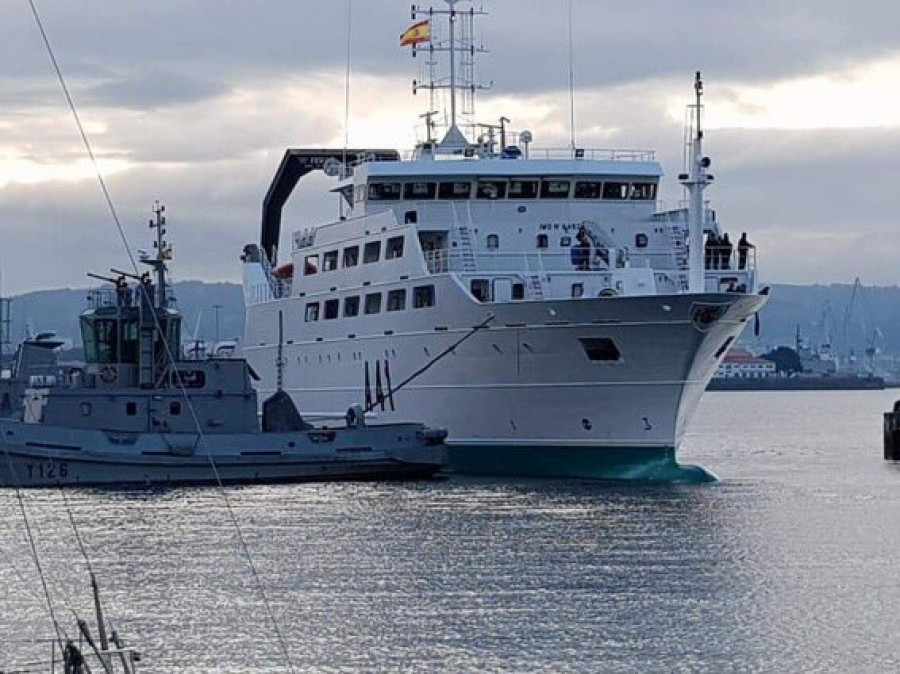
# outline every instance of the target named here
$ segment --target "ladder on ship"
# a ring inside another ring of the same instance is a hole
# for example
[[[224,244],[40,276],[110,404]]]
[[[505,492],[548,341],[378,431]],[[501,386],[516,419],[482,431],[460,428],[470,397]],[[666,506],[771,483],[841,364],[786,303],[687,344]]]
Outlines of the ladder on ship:
[[[473,272],[477,271],[477,266],[474,251],[471,232],[472,228],[472,216],[470,207],[467,203],[465,210],[467,218],[467,222],[462,222],[459,217],[456,204],[453,204],[453,218],[456,231],[458,245],[460,249],[463,272]]]
[[[686,245],[685,234],[682,228],[677,225],[669,225],[667,229],[669,242],[671,247],[675,268],[679,272],[677,276],[679,290],[686,293],[689,288],[688,281],[689,267],[690,267],[688,250]]]

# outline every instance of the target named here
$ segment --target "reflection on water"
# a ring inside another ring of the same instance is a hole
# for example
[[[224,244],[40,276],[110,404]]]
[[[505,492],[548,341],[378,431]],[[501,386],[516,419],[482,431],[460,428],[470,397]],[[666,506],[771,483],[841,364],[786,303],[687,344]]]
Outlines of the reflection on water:
[[[332,672],[359,671],[886,671],[900,667],[900,642],[894,634],[900,591],[895,570],[900,551],[900,470],[881,461],[880,412],[892,403],[892,394],[860,393],[715,394],[706,397],[682,459],[708,467],[724,479],[716,485],[647,485],[571,482],[503,482],[463,479],[421,484],[352,484],[233,488],[228,492],[298,669]],[[127,640],[145,651],[147,672],[285,671],[262,601],[239,549],[220,494],[215,489],[179,489],[166,491],[70,491],[69,500],[102,581],[110,613]],[[15,642],[0,653],[34,654],[21,640],[51,632],[12,493],[0,490],[0,643]],[[90,610],[89,587],[58,493],[30,492],[26,496],[58,612]]]

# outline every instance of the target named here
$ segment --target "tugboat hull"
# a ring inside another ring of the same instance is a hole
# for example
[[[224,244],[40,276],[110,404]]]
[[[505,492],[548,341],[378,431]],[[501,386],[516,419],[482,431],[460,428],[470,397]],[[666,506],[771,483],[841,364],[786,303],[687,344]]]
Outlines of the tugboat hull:
[[[443,434],[418,424],[395,424],[362,428],[318,429],[291,433],[214,434],[201,437],[197,434],[128,434],[72,429],[0,419],[0,486],[37,487],[109,485],[153,485],[261,482],[408,479],[434,477],[444,465]]]

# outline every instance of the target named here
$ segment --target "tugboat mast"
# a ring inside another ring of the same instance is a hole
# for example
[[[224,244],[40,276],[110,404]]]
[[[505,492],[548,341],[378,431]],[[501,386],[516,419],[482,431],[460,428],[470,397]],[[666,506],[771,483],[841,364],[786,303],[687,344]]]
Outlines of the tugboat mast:
[[[153,210],[155,218],[149,222],[150,229],[156,229],[156,239],[153,244],[156,251],[156,257],[144,261],[153,267],[156,275],[157,306],[162,309],[168,308],[168,297],[165,274],[166,270],[166,260],[171,259],[171,249],[164,239],[167,230],[165,229],[166,219],[164,215],[166,207],[156,200]]]

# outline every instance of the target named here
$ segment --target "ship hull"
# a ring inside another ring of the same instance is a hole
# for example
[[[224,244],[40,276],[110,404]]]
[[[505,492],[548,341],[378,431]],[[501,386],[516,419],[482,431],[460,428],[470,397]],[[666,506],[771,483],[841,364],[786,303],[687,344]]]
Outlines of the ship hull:
[[[486,306],[468,302],[449,309],[430,324],[414,313],[402,333],[397,326],[347,340],[346,334],[291,333],[288,327],[284,347],[286,388],[301,409],[328,412],[339,411],[368,397],[376,403],[374,413],[379,420],[418,420],[448,428],[450,470],[466,474],[607,479],[704,480],[709,476],[678,465],[675,456],[684,430],[721,358],[765,300],[761,296],[707,294],[514,303]],[[276,309],[283,312],[285,327],[303,323],[296,313],[302,303],[290,301],[248,307],[247,357],[261,377],[263,394],[275,379],[276,348],[259,328],[277,323]],[[495,316],[487,328],[473,335],[403,389],[388,397],[389,390],[456,342],[489,314]],[[585,347],[609,339],[619,352],[617,358],[593,361]],[[716,320],[697,322],[697,312],[713,306]],[[454,316],[454,324],[448,325],[445,317]]]

